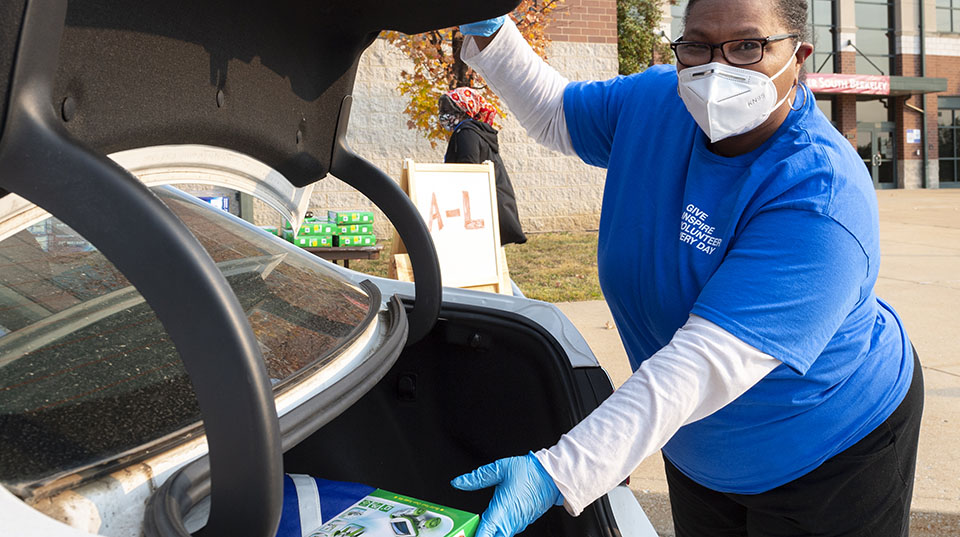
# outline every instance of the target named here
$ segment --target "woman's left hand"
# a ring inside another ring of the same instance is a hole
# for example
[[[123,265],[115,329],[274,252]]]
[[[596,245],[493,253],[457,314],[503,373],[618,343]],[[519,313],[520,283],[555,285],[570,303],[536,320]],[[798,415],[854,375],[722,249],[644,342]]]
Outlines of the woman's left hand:
[[[461,490],[472,491],[495,486],[494,494],[487,509],[483,512],[475,537],[510,537],[522,531],[554,505],[562,505],[563,498],[553,480],[536,458],[532,452],[524,456],[504,458],[479,468],[470,473],[459,476],[452,481],[451,485]]]
[[[506,16],[502,15],[491,19],[460,25],[460,31],[465,35],[470,35],[488,37],[497,32],[506,20]]]

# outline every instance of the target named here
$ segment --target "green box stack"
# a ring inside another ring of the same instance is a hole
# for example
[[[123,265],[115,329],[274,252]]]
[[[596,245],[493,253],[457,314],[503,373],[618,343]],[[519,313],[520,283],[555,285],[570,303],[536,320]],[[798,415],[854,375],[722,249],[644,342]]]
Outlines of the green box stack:
[[[374,213],[369,211],[328,211],[328,221],[333,222],[339,225],[348,224],[372,224],[374,220]]]
[[[373,228],[373,224],[345,224],[341,225],[338,225],[336,234],[341,235],[370,235],[374,234]]]
[[[374,213],[370,211],[328,211],[328,221],[336,224],[335,247],[354,247],[375,246],[377,242],[373,229]]]
[[[283,235],[280,229],[274,226],[258,226],[262,229],[273,235],[280,237],[284,236]]]
[[[336,247],[352,247],[371,246],[375,246],[377,241],[375,235],[369,234],[364,235],[338,235]]]
[[[313,248],[332,247],[334,242],[332,235],[298,235],[292,242],[296,245],[305,248]]]
[[[294,231],[290,222],[285,222],[281,235],[286,240],[293,243],[298,246],[306,248],[316,248],[333,247],[335,243],[334,237],[339,228],[336,225],[330,222],[313,217],[308,217],[303,220],[302,224],[298,227],[296,237],[294,237]]]
[[[333,235],[337,230],[337,226],[329,222],[312,218],[310,219],[305,219],[299,230],[298,235]]]
[[[305,218],[302,224],[298,227],[296,237],[291,224],[286,221],[282,230],[275,231],[283,238],[299,246],[312,248],[323,247],[363,247],[376,246],[377,240],[373,230],[374,213],[370,211],[328,211],[328,220],[323,220],[313,217]]]

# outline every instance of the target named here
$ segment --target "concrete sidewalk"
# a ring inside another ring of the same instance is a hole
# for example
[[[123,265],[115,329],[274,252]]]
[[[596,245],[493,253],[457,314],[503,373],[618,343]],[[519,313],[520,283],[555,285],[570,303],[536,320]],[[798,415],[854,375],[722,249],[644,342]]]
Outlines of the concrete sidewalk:
[[[911,533],[914,537],[960,535],[960,351],[960,190],[878,191],[882,258],[877,293],[898,311],[919,354],[925,378],[925,407],[921,434],[914,494]],[[618,387],[630,374],[626,356],[608,309],[602,301],[557,304],[580,330]],[[673,532],[662,462],[658,454],[643,462],[631,476],[631,486],[661,537],[673,536]]]

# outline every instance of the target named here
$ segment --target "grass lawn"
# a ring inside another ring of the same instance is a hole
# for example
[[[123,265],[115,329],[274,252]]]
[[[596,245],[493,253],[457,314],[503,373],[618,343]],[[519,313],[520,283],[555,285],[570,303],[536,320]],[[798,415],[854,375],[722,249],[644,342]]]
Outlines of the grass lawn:
[[[527,297],[548,302],[595,300],[603,299],[597,279],[597,232],[565,232],[528,234],[528,242],[522,245],[510,244],[505,247],[510,275]],[[391,241],[382,241],[385,247],[379,260],[354,260],[350,262],[351,269],[372,275],[386,277],[388,273],[388,261],[391,255]]]

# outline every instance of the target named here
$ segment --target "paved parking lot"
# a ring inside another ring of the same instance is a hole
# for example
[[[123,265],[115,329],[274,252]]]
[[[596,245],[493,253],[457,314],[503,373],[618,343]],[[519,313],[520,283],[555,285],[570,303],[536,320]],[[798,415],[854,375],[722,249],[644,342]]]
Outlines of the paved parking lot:
[[[878,191],[882,260],[877,293],[894,307],[903,319],[922,362],[925,380],[925,408],[921,434],[911,528],[913,537],[960,535],[960,196],[960,195],[960,190]],[[558,304],[584,335],[602,364],[610,373],[615,385],[622,383],[630,374],[625,353],[604,301]],[[631,476],[631,486],[662,537],[673,535],[662,463],[657,455],[646,460]]]

